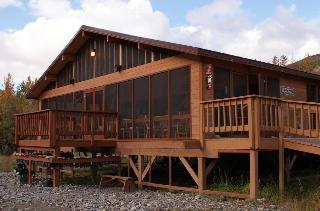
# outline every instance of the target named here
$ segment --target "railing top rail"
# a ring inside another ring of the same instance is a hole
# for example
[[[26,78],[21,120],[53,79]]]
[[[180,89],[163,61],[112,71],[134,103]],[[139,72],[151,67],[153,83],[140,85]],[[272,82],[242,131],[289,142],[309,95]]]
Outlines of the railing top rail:
[[[242,99],[255,98],[274,99],[272,100],[282,100],[282,99],[274,97],[265,96],[261,95],[243,95],[245,96],[234,97],[218,99],[203,101],[200,102],[201,104],[210,103],[225,101],[236,100]]]
[[[52,111],[53,112],[70,113],[76,113],[87,114],[85,113],[94,114],[111,115],[117,116],[119,114],[116,112],[101,112],[85,111],[68,110],[49,109],[47,109],[45,110],[38,111],[32,112],[23,113],[19,114],[16,114],[16,116],[22,116],[31,114],[44,113]]]
[[[227,101],[234,100],[246,99],[250,98],[254,98],[267,99],[281,101],[279,102],[292,103],[304,104],[313,105],[320,105],[320,103],[314,102],[292,100],[288,100],[280,98],[273,97],[260,95],[246,95],[244,96],[234,97],[228,98],[218,99],[203,101],[200,102],[200,104],[211,103]]]

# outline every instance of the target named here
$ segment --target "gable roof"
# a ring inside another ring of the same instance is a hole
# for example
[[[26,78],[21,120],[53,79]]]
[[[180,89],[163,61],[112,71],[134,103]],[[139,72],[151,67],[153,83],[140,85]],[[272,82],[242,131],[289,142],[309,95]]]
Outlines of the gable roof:
[[[315,73],[304,72],[294,69],[288,67],[284,67],[268,63],[241,57],[218,52],[190,46],[146,38],[131,35],[120,33],[98,28],[83,25],[74,36],[71,40],[56,58],[50,65],[44,73],[30,90],[27,94],[27,98],[37,99],[43,91],[50,82],[50,75],[56,75],[65,65],[68,61],[66,58],[70,55],[74,55],[87,40],[90,39],[90,35],[95,36],[99,35],[101,36],[105,36],[112,39],[118,39],[126,41],[133,42],[150,46],[162,48],[175,51],[182,53],[198,56],[212,58],[246,65],[254,67],[267,69],[276,71],[292,75],[311,79],[320,80],[320,75],[314,74]]]

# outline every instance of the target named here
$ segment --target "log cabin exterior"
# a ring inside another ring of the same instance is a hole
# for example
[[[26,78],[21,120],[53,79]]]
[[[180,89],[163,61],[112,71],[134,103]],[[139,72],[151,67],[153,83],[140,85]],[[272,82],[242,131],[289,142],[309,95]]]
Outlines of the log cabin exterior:
[[[138,186],[147,186],[204,193],[223,194],[230,197],[253,198],[258,197],[258,160],[260,151],[279,151],[279,189],[283,192],[284,184],[284,148],[316,154],[320,154],[319,128],[320,90],[319,82],[320,76],[258,61],[193,47],[133,36],[87,26],[82,26],[66,47],[62,51],[28,93],[26,97],[39,100],[39,112],[18,114],[16,118],[16,142],[21,152],[15,156],[19,160],[28,160],[30,172],[32,167],[32,161],[38,161],[59,164],[66,162],[75,163],[80,162],[112,162],[119,161],[119,156],[128,157],[129,175],[136,177]],[[250,159],[250,194],[223,193],[207,189],[206,178],[215,166],[219,157],[225,153],[247,153]],[[172,181],[172,158],[178,159],[186,169],[196,184],[196,188],[173,186]],[[151,168],[156,157],[168,157],[169,175],[162,175],[169,178],[168,184],[151,183]],[[88,160],[62,160],[60,152],[65,149],[109,153],[110,156],[94,157]],[[41,158],[25,154],[36,151],[52,151],[51,156]],[[54,186],[57,186],[60,169],[53,167]],[[193,158],[197,160],[196,168],[192,167],[187,158]]]

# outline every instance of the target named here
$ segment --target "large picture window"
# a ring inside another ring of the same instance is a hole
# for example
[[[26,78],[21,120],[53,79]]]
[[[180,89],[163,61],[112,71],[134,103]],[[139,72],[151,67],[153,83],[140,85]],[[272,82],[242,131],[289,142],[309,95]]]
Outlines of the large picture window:
[[[190,73],[189,68],[183,68],[176,70],[170,72],[170,102],[171,124],[171,137],[179,138],[182,137],[190,137],[190,126],[189,128],[190,122]]]
[[[120,127],[119,136],[121,139],[125,139],[132,138],[133,125],[132,124],[132,81],[128,81],[119,84],[119,109]]]
[[[111,85],[106,86],[105,91],[105,111],[108,112],[113,112],[111,113],[117,112],[117,85],[115,84]]]
[[[157,138],[161,138],[168,137],[168,103],[168,74],[166,71],[165,73],[161,73],[156,75],[151,76],[152,91],[151,96],[152,96],[151,100],[152,110],[152,137]]]
[[[243,96],[247,95],[247,75],[238,73],[234,73],[233,76],[234,92],[234,97]]]
[[[135,125],[134,130],[134,137],[137,138],[146,138],[148,137],[150,132],[149,128],[149,77],[145,77],[134,80],[134,116],[135,120],[134,121]]]
[[[214,79],[215,89],[214,91],[215,99],[221,99],[230,97],[230,71],[226,69],[216,68],[214,72]]]

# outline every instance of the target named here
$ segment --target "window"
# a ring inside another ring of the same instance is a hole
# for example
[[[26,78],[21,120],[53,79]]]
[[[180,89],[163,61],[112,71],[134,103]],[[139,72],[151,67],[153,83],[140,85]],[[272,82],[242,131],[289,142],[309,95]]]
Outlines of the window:
[[[280,83],[278,78],[270,77],[268,77],[268,96],[273,97],[280,97]]]
[[[151,86],[152,95],[151,93],[152,99],[151,97],[152,113],[152,137],[157,138],[161,138],[168,137],[168,73],[166,72],[162,73],[155,75],[154,74],[151,78]]]
[[[82,111],[83,109],[83,92],[76,92],[74,95],[74,110],[78,111]]]
[[[119,136],[120,138],[125,139],[132,138],[132,81],[126,81],[128,82],[123,82],[119,84],[119,108],[120,128],[120,132]]]
[[[49,109],[49,99],[44,99],[43,101],[42,99],[41,108],[43,110]]]
[[[106,86],[105,91],[105,104],[106,106],[105,111],[108,112],[113,112],[111,113],[117,112],[117,85],[115,84],[111,85]]]
[[[149,83],[149,79],[148,77],[145,77],[134,80],[134,116],[135,120],[134,135],[135,138],[147,138],[149,135]]]
[[[307,101],[310,102],[315,102],[317,101],[316,97],[317,99],[316,92],[316,85],[310,84],[308,84],[307,87]]]
[[[65,101],[64,96],[60,96],[56,97],[56,108],[59,110],[64,110],[65,105],[64,107],[64,105]]]
[[[233,77],[234,91],[234,97],[243,96],[247,95],[247,75],[244,74],[234,73]]]
[[[73,99],[73,93],[65,95],[64,100],[65,103],[63,104],[65,104],[64,109],[67,110],[74,110]]]
[[[253,94],[259,95],[259,81],[258,74],[254,73],[250,73],[248,76],[249,82],[249,93],[250,95]]]
[[[179,138],[182,137],[190,137],[190,72],[189,68],[181,68],[183,69],[178,69],[170,72],[170,95],[171,93],[170,99],[171,105],[170,103],[171,123],[171,137]]]
[[[103,91],[96,91],[95,94],[95,111],[98,112],[102,112],[103,110]]]
[[[93,111],[93,93],[91,92],[92,93],[86,93],[85,95],[86,99],[85,103],[86,101],[86,111]]]
[[[215,96],[215,99],[221,99],[230,97],[230,71],[225,69],[216,68],[214,72],[214,80],[215,88],[214,92]]]

